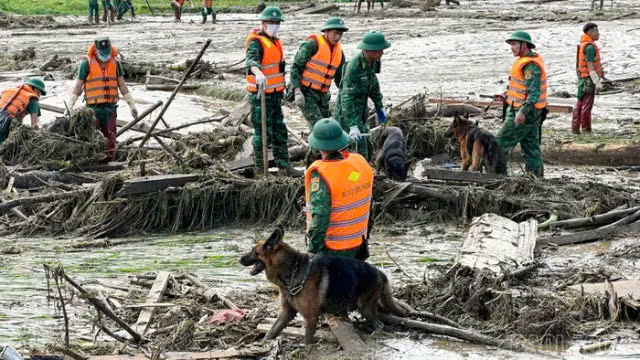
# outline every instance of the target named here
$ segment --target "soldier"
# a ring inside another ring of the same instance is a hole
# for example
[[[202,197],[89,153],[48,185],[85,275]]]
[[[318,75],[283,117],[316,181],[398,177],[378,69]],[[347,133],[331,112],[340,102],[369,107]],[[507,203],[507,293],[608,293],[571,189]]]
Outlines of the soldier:
[[[103,12],[102,21],[106,23],[109,16],[110,21],[114,23],[115,17],[115,8],[111,0],[104,0],[102,1],[103,7]]]
[[[122,20],[123,16],[126,12],[130,10],[131,16],[133,19],[135,16],[135,7],[132,2],[131,0],[115,0],[115,6],[117,10],[116,13],[117,16],[117,20]]]
[[[541,124],[546,116],[547,93],[546,70],[543,58],[532,50],[535,46],[527,32],[521,31],[515,31],[506,41],[511,47],[513,55],[517,58],[510,69],[509,83],[506,93],[500,97],[506,104],[505,117],[503,125],[497,137],[497,141],[501,149],[505,154],[520,143],[524,158],[526,162],[526,171],[539,177],[543,177],[544,169],[540,147],[541,131]]]
[[[177,22],[181,22],[181,19],[182,9],[184,5],[185,0],[172,0],[171,5],[170,3],[171,6],[174,10],[174,17],[175,17],[174,21]],[[193,3],[192,0],[189,0],[190,6],[193,7]]]
[[[76,81],[66,105],[72,110],[78,98],[84,90],[86,106],[94,110],[97,118],[96,126],[107,139],[107,157],[110,161],[115,159],[116,146],[118,94],[118,89],[130,108],[133,119],[137,118],[138,112],[133,98],[123,78],[124,74],[120,63],[117,59],[117,49],[112,46],[108,37],[97,38],[89,47],[87,57],[80,65]]]
[[[368,147],[370,143],[363,134],[368,135],[369,129],[367,124],[368,112],[368,98],[371,98],[375,106],[378,120],[382,124],[386,123],[387,115],[383,108],[381,92],[376,74],[380,72],[380,60],[385,50],[391,46],[382,33],[377,31],[368,31],[358,46],[362,51],[345,65],[337,101],[334,110],[334,118],[339,121],[345,131],[347,131],[354,142],[349,151],[357,152],[369,160],[371,156]]]
[[[99,9],[98,0],[88,0],[89,8],[89,13],[88,20],[89,24],[93,24],[95,20],[95,22],[96,26],[100,23],[99,14]]]
[[[321,29],[322,34],[312,34],[301,45],[296,55],[292,66],[290,78],[294,89],[295,97],[295,102],[301,109],[311,132],[314,124],[320,119],[329,117],[330,88],[333,79],[338,87],[340,86],[345,59],[340,42],[344,32],[348,30],[341,18],[333,17],[328,19]]]
[[[37,129],[39,126],[39,116],[41,115],[39,103],[39,96],[46,95],[45,86],[42,80],[35,78],[31,78],[22,85],[16,88],[8,89],[1,92],[0,99],[0,145],[4,142],[9,135],[11,122],[14,120],[22,121],[23,117],[30,113],[31,126]]]
[[[595,42],[599,39],[599,33],[598,26],[593,23],[587,23],[583,28],[584,35],[580,38],[580,43],[577,48],[576,64],[576,68],[578,79],[577,98],[577,102],[574,108],[572,119],[572,133],[579,134],[581,129],[587,133],[591,133],[591,113],[596,92],[602,89],[602,83],[604,79],[604,73],[601,62],[599,49]]]
[[[214,0],[204,0],[202,1],[201,12],[203,19],[201,24],[205,24],[207,20],[207,15],[211,15],[212,17],[212,23],[215,24],[216,22],[216,14],[215,10],[212,5],[213,1]]]
[[[280,24],[283,20],[282,12],[277,6],[268,6],[263,11],[260,18],[262,25],[260,29],[255,29],[250,32],[245,43],[247,88],[249,92],[249,100],[251,104],[251,120],[254,128],[253,145],[253,153],[256,176],[261,176],[263,172],[263,157],[262,142],[266,141],[272,145],[273,154],[278,167],[278,172],[280,176],[302,177],[304,173],[290,166],[287,143],[288,137],[286,125],[284,124],[282,108],[283,92],[285,88],[285,60],[281,42],[277,35]],[[260,91],[264,90],[265,95],[267,131],[267,139],[262,139],[262,131]]]
[[[319,120],[314,127],[309,139],[310,146],[321,153],[322,159],[314,162],[306,171],[305,182],[307,228],[308,252],[317,254],[352,257],[364,260],[368,257],[367,242],[371,201],[372,197],[373,171],[367,161],[360,154],[343,151],[349,144],[349,137],[335,119],[328,118]]]

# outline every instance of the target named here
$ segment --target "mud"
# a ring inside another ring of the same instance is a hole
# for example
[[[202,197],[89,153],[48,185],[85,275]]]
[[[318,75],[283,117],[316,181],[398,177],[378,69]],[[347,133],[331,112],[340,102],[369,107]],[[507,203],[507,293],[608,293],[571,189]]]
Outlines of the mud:
[[[380,80],[385,104],[397,104],[420,92],[428,96],[478,99],[478,95],[503,92],[512,56],[504,40],[513,30],[528,29],[548,65],[552,102],[573,105],[575,88],[575,45],[587,20],[597,21],[601,31],[600,44],[608,78],[621,78],[640,74],[634,53],[640,21],[637,15],[618,20],[608,20],[640,9],[637,1],[621,0],[601,11],[588,12],[583,2],[553,2],[542,5],[492,0],[488,1],[464,1],[461,7],[443,5],[430,11],[413,7],[380,11],[351,16],[352,4],[339,4],[350,30],[343,39],[346,57],[356,55],[358,41],[368,29],[382,30],[394,46],[385,52]],[[79,17],[41,18],[44,27],[36,29],[24,27],[30,19],[0,16],[0,54],[24,54],[32,46],[35,54],[27,58],[6,56],[14,67],[0,67],[0,88],[12,87],[26,75],[12,70],[28,70],[45,62],[52,54],[73,59],[73,64],[44,73],[48,94],[42,102],[62,106],[72,88],[71,78],[93,38],[107,32],[124,59],[128,82],[140,109],[168,96],[167,92],[144,90],[146,73],[180,79],[189,59],[193,59],[206,38],[214,38],[195,81],[206,86],[194,94],[180,93],[164,117],[173,127],[232,109],[239,97],[243,80],[235,65],[242,59],[245,36],[257,23],[252,9],[242,13],[218,13],[218,25],[200,25],[198,14],[183,14],[183,23],[173,23],[169,17],[142,17],[92,29]],[[26,349],[59,341],[63,323],[59,310],[49,301],[42,263],[61,263],[72,277],[106,292],[114,290],[101,285],[127,287],[129,275],[161,270],[192,272],[243,307],[257,311],[259,303],[270,317],[277,315],[277,296],[263,276],[253,277],[235,261],[257,239],[269,233],[268,225],[265,229],[225,228],[202,234],[182,236],[143,235],[145,242],[79,252],[71,247],[72,239],[34,238],[0,239],[0,249],[7,249],[0,258],[0,332],[2,340]],[[457,223],[442,224],[434,220],[442,218],[436,208],[427,213],[417,208],[421,221],[387,225],[373,236],[371,262],[382,268],[392,279],[397,291],[436,277],[449,267],[461,244],[464,228]],[[585,281],[600,282],[606,277],[638,278],[636,238],[629,237],[586,245],[543,249],[537,256],[544,264],[528,286],[536,292],[565,291],[568,285]],[[619,85],[620,93],[597,97],[594,113],[593,137],[570,136],[570,114],[552,114],[545,124],[543,142],[602,142],[637,143],[640,128],[636,122],[640,83],[632,82]],[[538,356],[512,353],[397,329],[381,334],[362,334],[371,352],[361,358],[390,359],[422,358],[426,355],[448,358],[513,358],[532,359]],[[563,321],[551,330],[543,350],[569,358],[579,358],[578,347],[597,339],[623,337],[607,354],[613,356],[640,352],[640,346],[627,325],[607,322],[596,324],[607,330],[599,337],[577,332]],[[585,184],[587,193],[589,182],[625,184],[630,190],[640,187],[639,172],[598,167],[547,166],[546,175],[552,179],[571,179]],[[285,12],[287,20],[280,29],[288,64],[292,63],[296,45],[324,21],[325,15],[304,16]],[[66,309],[71,312],[71,337],[89,352],[104,353],[92,346],[91,319],[77,298]],[[331,343],[309,349],[299,348],[295,341],[287,340],[282,347],[290,356],[304,358],[338,358]],[[424,147],[413,151],[447,151],[447,144],[431,143],[429,137],[441,127],[424,123]],[[306,123],[295,106],[287,105],[284,118],[295,131],[307,131]],[[535,322],[554,321],[554,314],[540,312],[537,318],[523,318],[511,325],[525,328]],[[482,125],[496,131],[501,125],[495,110],[481,116]],[[305,247],[301,230],[290,230],[286,239],[301,250]],[[195,133],[213,130],[211,125],[199,125],[188,130]],[[130,119],[127,105],[119,107],[119,119]],[[578,334],[569,344],[552,340],[567,337],[567,333]],[[42,123],[51,123],[57,115],[44,111]],[[249,343],[259,336],[246,330],[249,335],[242,343]],[[211,336],[221,337],[222,332],[211,328]],[[420,140],[417,129],[405,128]],[[390,254],[408,277],[389,259]],[[138,135],[129,132],[118,140]],[[211,160],[199,158],[202,165]]]

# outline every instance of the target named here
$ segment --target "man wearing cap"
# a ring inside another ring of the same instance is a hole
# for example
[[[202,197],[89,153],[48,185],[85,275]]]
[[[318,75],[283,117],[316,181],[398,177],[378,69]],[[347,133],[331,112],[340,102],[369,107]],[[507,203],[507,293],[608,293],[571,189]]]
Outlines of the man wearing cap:
[[[86,106],[94,110],[97,118],[97,127],[107,139],[107,156],[110,161],[115,159],[117,126],[117,111],[119,95],[118,89],[130,108],[133,119],[137,118],[138,112],[132,95],[129,91],[123,77],[124,73],[120,63],[117,59],[117,49],[112,46],[108,37],[103,37],[96,40],[89,46],[87,56],[80,65],[76,81],[66,105],[72,110],[78,98],[84,89]]]
[[[517,58],[511,67],[507,92],[500,97],[505,103],[506,107],[503,125],[497,137],[497,141],[504,154],[520,143],[524,158],[526,162],[526,171],[542,178],[544,170],[540,147],[541,131],[541,124],[546,116],[547,93],[546,70],[543,58],[532,50],[535,46],[527,32],[521,31],[516,31],[506,41],[511,47],[512,54]]]
[[[330,17],[321,29],[322,34],[312,34],[301,45],[294,59],[290,77],[295,92],[295,102],[301,109],[311,131],[316,121],[329,117],[330,88],[333,79],[339,88],[345,59],[340,42],[344,32],[349,30],[340,17]]]
[[[317,254],[352,257],[364,260],[368,257],[367,241],[372,194],[373,172],[366,159],[359,154],[342,151],[349,145],[350,139],[337,121],[331,118],[326,118],[318,121],[314,126],[309,139],[310,148],[321,152],[322,159],[314,162],[306,171],[305,182],[308,252]]]
[[[599,49],[595,42],[599,39],[599,33],[598,26],[594,23],[587,23],[583,28],[583,34],[577,47],[576,64],[576,69],[578,78],[577,99],[578,99],[573,111],[572,122],[572,133],[579,134],[581,130],[588,133],[591,133],[591,113],[596,92],[602,89],[602,82],[604,78],[604,73],[601,62]]]
[[[349,132],[349,136],[354,142],[349,150],[361,154],[365,159],[369,160],[371,156],[368,149],[369,141],[363,134],[368,135],[369,129],[367,124],[368,112],[368,98],[371,98],[375,106],[378,121],[382,124],[386,123],[387,115],[383,109],[382,96],[376,74],[380,72],[380,60],[385,50],[391,46],[380,31],[368,31],[358,46],[362,51],[345,65],[337,101],[334,110],[334,118],[339,121],[345,131]]]
[[[288,136],[282,110],[282,101],[285,88],[285,60],[281,42],[277,35],[283,18],[281,10],[275,6],[268,6],[263,11],[260,18],[262,25],[260,29],[255,29],[250,32],[245,43],[246,61],[246,77],[251,107],[251,120],[254,128],[253,145],[253,153],[255,169],[255,175],[260,176],[263,172],[263,157],[262,142],[266,141],[271,145],[274,157],[278,167],[279,176],[302,177],[304,173],[292,167],[289,163],[288,146],[287,147]],[[262,114],[260,94],[264,90],[265,98],[267,134],[267,139],[262,139]]]
[[[175,22],[181,22],[182,6],[183,8],[185,0],[172,0],[171,5],[170,3],[171,6],[174,10]],[[193,7],[193,3],[192,0],[189,0],[190,6]]]
[[[21,122],[24,116],[30,114],[32,128],[39,128],[39,116],[41,115],[39,103],[39,96],[46,95],[45,86],[42,80],[35,78],[31,78],[22,85],[16,88],[13,88],[2,91],[0,97],[0,145],[4,142],[8,136],[10,131],[10,127],[12,120],[17,120]]]
[[[212,19],[212,23],[216,24],[216,14],[215,10],[212,5],[213,4],[213,0],[204,0],[202,1],[201,10],[201,14],[203,18],[202,23],[203,24],[205,24],[207,20],[207,15],[211,15]]]

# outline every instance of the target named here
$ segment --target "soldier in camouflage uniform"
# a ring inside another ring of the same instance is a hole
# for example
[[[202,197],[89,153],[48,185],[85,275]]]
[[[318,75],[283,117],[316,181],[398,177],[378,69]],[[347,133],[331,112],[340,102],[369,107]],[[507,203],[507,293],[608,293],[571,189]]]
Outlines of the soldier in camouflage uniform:
[[[308,253],[336,256],[353,257],[364,260],[368,257],[368,229],[371,224],[369,219],[373,179],[373,170],[362,156],[343,151],[349,144],[350,140],[337,121],[328,117],[317,122],[309,138],[310,147],[322,154],[322,159],[315,162],[307,169],[305,181],[307,228]],[[332,215],[332,211],[338,211]]]
[[[505,154],[520,143],[526,165],[526,171],[542,178],[544,171],[542,155],[540,147],[541,133],[541,123],[546,115],[547,90],[546,71],[542,57],[533,51],[535,47],[529,34],[523,31],[516,31],[506,42],[510,44],[513,54],[518,58],[513,64],[511,69],[508,90],[500,97],[505,101],[506,109],[504,123],[497,137],[497,141],[500,147]]]
[[[376,74],[380,72],[380,60],[385,50],[391,46],[382,33],[377,31],[369,31],[363,38],[357,48],[363,50],[345,65],[339,92],[333,115],[354,142],[350,148],[350,151],[359,153],[369,161],[371,156],[368,149],[369,139],[361,134],[368,134],[369,130],[367,123],[368,113],[368,98],[372,99],[376,109],[377,118],[380,123],[386,123],[387,115],[383,109],[382,96]]]
[[[267,6],[260,17],[262,21],[262,27],[251,31],[245,44],[246,58],[247,88],[249,92],[249,101],[251,105],[251,120],[254,128],[253,145],[253,153],[255,169],[255,174],[259,176],[264,173],[262,141],[267,141],[271,144],[274,157],[278,167],[278,172],[280,176],[301,177],[305,174],[289,165],[289,159],[287,142],[288,138],[287,129],[284,123],[282,108],[283,92],[285,88],[284,74],[285,70],[285,65],[281,42],[277,36],[280,24],[283,19],[281,10],[274,6]],[[261,90],[265,90],[265,97],[267,132],[267,139],[262,138],[261,104],[260,95]]]
[[[311,132],[314,124],[320,119],[329,117],[330,87],[333,79],[338,87],[340,86],[345,59],[340,43],[343,33],[348,30],[341,18],[333,17],[328,19],[321,30],[323,34],[315,34],[310,36],[301,45],[295,57],[290,76],[290,80],[294,90],[296,103],[301,109]],[[326,79],[322,84],[318,84],[317,75]],[[336,69],[335,64],[339,64]]]

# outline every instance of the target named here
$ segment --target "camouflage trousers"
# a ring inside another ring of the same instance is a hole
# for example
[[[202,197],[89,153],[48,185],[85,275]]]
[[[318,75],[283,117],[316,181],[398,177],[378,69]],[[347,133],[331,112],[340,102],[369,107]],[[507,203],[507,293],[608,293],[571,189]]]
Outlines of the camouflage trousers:
[[[519,142],[526,165],[525,170],[539,177],[544,177],[544,168],[542,155],[540,147],[540,128],[539,123],[540,119],[530,123],[525,123],[516,127],[515,121],[515,117],[517,113],[508,109],[506,113],[503,125],[497,136],[497,141],[499,146],[505,155],[515,147]]]
[[[284,123],[282,108],[282,99],[283,97],[281,93],[275,93],[271,94],[267,94],[265,99],[266,111],[267,137],[267,142],[273,153],[277,166],[280,168],[288,167],[289,163],[288,146],[287,147],[288,138],[287,129]],[[263,151],[262,146],[263,142],[262,133],[261,101],[257,98],[255,94],[250,94],[249,99],[251,106],[251,121],[254,128],[253,145],[253,154],[256,172],[259,173],[263,172]]]
[[[309,127],[309,131],[311,132],[315,123],[321,119],[330,117],[329,105],[330,101],[330,93],[324,93],[308,88],[303,88],[301,89],[305,99],[305,106],[303,110],[303,115],[307,122]]]

